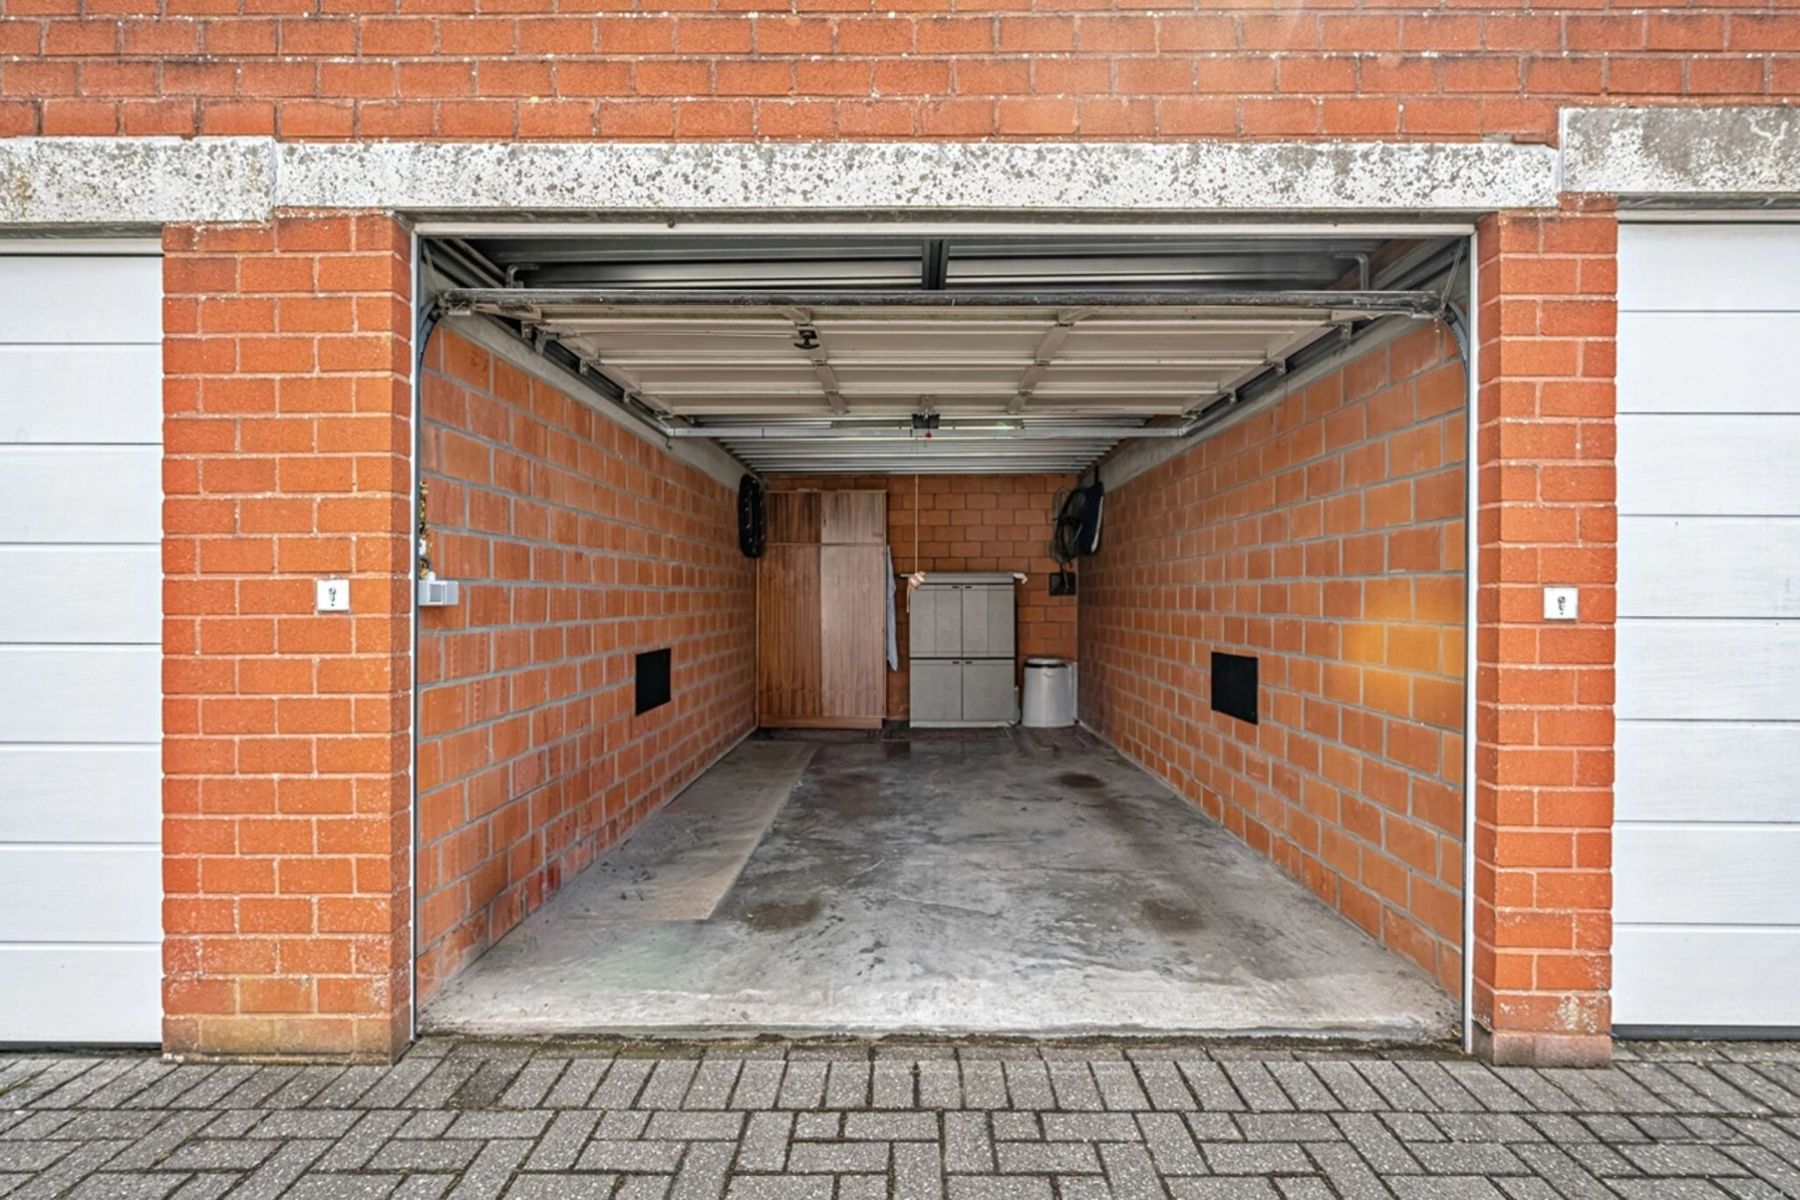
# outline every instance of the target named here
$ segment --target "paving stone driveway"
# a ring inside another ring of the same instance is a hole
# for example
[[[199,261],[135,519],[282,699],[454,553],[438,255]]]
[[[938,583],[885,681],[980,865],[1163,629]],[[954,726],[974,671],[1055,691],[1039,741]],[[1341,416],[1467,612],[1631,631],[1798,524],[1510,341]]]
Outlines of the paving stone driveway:
[[[1800,1197],[1800,1045],[1628,1045],[1610,1071],[1493,1069],[1442,1054],[1260,1045],[625,1045],[424,1041],[396,1066],[176,1066],[151,1057],[0,1056],[0,1196],[384,1198],[811,1198],[1266,1197]]]

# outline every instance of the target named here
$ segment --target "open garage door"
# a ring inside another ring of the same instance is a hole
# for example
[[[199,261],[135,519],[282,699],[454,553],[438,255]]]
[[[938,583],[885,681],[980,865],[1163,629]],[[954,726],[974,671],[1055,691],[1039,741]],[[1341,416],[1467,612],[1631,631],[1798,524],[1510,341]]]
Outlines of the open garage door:
[[[1255,396],[1259,381],[1277,380],[1305,359],[1389,315],[1428,319],[1442,312],[1442,296],[1424,286],[1443,274],[1456,251],[1448,239],[1339,237],[1045,237],[1021,234],[1004,237],[473,237],[443,242],[427,258],[458,284],[441,295],[444,314],[480,313],[508,320],[672,436],[716,440],[754,470],[772,472],[1080,471],[1125,439],[1186,437]]]
[[[1464,363],[1441,322],[1467,243],[1454,234],[978,230],[438,228],[425,224],[423,249],[437,340],[425,350],[421,467],[441,571],[464,582],[462,610],[423,614],[420,632],[420,1016],[425,1029],[512,1033],[620,1031],[1347,1033],[1415,1040],[1445,1037],[1461,971]],[[1036,667],[1110,682],[1118,707],[1149,713],[1159,745],[1072,728],[1019,730],[1023,678]],[[1056,514],[1079,484],[1107,516],[1097,555],[1053,545]],[[1219,803],[1223,792],[1291,841],[1272,851]],[[739,497],[762,495],[767,538],[739,542]],[[1221,708],[1207,666],[1215,651],[1233,658],[1234,698]],[[655,661],[656,698],[623,694]]]

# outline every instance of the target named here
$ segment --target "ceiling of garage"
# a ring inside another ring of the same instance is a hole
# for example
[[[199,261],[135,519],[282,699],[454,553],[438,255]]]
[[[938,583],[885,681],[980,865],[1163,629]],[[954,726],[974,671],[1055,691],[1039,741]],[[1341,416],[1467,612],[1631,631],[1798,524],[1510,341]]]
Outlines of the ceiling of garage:
[[[1376,278],[1435,249],[1426,239],[1286,237],[770,237],[662,236],[464,238],[436,245],[433,262],[473,287],[449,294],[450,310],[500,316],[565,355],[620,400],[683,435],[712,437],[756,470],[768,472],[1075,471],[1094,462],[1133,430],[1179,424],[1334,330],[1358,328],[1398,306],[1370,301]]]

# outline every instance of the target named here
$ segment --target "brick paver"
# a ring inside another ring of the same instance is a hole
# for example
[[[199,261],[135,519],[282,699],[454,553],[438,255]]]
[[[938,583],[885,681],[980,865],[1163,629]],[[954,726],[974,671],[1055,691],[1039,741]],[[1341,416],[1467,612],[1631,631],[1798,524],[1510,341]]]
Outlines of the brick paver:
[[[618,1200],[989,1200],[1102,1197],[1402,1197],[1800,1197],[1800,1044],[1628,1044],[1608,1071],[1496,1069],[1446,1054],[1318,1046],[1200,1045],[490,1043],[426,1040],[394,1066],[175,1064],[147,1056],[0,1055],[0,1197],[350,1198],[525,1197]]]

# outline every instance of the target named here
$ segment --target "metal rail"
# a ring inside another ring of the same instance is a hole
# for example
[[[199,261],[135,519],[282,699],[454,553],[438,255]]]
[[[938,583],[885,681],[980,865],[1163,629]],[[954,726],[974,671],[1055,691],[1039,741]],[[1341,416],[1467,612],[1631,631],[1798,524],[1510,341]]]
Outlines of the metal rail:
[[[442,293],[441,300],[447,315],[477,312],[519,319],[540,315],[545,308],[570,306],[610,310],[659,307],[767,309],[800,308],[1056,308],[1061,307],[1298,309],[1435,318],[1441,310],[1442,298],[1436,293],[1421,291],[1143,289],[1100,291],[1064,290],[977,290],[934,292],[889,290],[719,291],[692,289],[521,288],[455,288]]]

